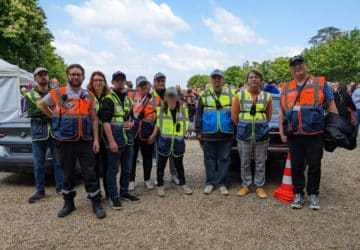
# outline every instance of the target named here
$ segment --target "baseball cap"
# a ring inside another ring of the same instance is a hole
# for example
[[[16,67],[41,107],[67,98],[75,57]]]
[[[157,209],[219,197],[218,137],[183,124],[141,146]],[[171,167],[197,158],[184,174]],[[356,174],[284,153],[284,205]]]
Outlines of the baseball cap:
[[[48,73],[48,70],[46,68],[42,67],[37,67],[34,72],[34,76],[35,76],[42,71],[44,71]]]
[[[166,89],[165,95],[171,95],[178,96],[178,93],[175,87],[170,87]]]
[[[138,76],[136,79],[136,86],[138,86],[142,83],[145,82],[149,84],[150,84],[150,83],[145,76]]]
[[[305,62],[305,59],[300,55],[296,55],[298,56],[295,56],[291,58],[290,57],[289,66],[292,66],[296,61]]]
[[[158,78],[162,77],[166,78],[165,74],[164,74],[160,72],[156,73],[154,76],[154,80],[158,79]]]
[[[212,77],[216,75],[223,77],[224,77],[223,71],[219,70],[220,69],[216,69],[213,71],[212,72],[210,75]]]
[[[126,74],[124,72],[118,71],[114,73],[113,72],[112,79],[113,80],[114,80],[121,76],[122,77],[126,80]]]

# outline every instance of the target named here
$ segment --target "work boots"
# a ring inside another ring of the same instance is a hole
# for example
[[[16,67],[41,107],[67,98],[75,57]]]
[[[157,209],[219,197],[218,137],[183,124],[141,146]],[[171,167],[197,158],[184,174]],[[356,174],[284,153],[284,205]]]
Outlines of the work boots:
[[[65,217],[75,210],[74,199],[75,195],[76,197],[76,192],[74,191],[67,194],[63,194],[64,200],[64,205],[62,209],[58,212],[58,217],[60,218]]]
[[[92,198],[91,197],[92,203],[93,211],[98,219],[102,219],[106,217],[106,215],[105,211],[102,206],[102,202],[101,195],[99,194]]]

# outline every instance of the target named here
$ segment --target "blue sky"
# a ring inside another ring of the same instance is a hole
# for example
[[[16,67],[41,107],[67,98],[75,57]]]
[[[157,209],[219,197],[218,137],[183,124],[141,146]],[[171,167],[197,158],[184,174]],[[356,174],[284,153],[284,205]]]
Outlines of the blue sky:
[[[292,56],[298,54],[307,46],[307,42],[319,29],[329,26],[334,26],[344,31],[359,27],[360,1],[352,0],[305,1],[265,0],[212,1],[206,0],[190,1],[186,0],[162,1],[140,0],[96,0],[80,1],[54,0],[50,1],[40,0],[40,4],[47,16],[48,25],[55,38],[53,44],[66,63],[82,63],[89,76],[93,70],[102,70],[110,81],[113,71],[121,70],[125,72],[129,80],[135,81],[136,76],[144,75],[151,81],[155,73],[159,71],[166,73],[168,86],[179,84],[185,87],[187,80],[194,74],[208,74],[215,68],[225,69],[233,65],[240,65],[245,61],[260,61],[283,56]]]

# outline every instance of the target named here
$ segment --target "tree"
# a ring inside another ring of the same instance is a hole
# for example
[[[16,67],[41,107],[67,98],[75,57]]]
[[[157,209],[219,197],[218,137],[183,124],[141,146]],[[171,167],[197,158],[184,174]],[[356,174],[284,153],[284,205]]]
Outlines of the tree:
[[[38,5],[38,0],[0,0],[0,57],[31,72],[37,67],[40,66],[46,67],[49,71],[50,77],[57,77],[61,82],[65,82],[65,68],[66,66],[62,58],[55,53],[55,48],[50,44],[53,40],[53,36],[46,26],[46,17],[44,12]]]
[[[310,39],[309,42],[312,46],[314,46],[326,43],[327,42],[333,40],[337,37],[341,35],[343,33],[338,28],[331,26],[323,28],[319,30],[318,30],[317,34]]]
[[[271,64],[271,72],[272,70],[271,78],[268,79],[275,80],[279,82],[283,82],[290,81],[292,78],[291,74],[289,70],[289,59],[291,58],[285,57],[278,57],[280,58],[276,58]]]
[[[237,86],[241,83],[244,83],[244,75],[241,67],[239,66],[231,66],[224,71],[224,77],[225,83],[226,83],[233,86]]]
[[[205,87],[206,84],[210,82],[210,77],[207,75],[200,75],[198,74],[193,76],[188,80],[187,85],[187,87],[193,87],[191,86],[201,87]]]

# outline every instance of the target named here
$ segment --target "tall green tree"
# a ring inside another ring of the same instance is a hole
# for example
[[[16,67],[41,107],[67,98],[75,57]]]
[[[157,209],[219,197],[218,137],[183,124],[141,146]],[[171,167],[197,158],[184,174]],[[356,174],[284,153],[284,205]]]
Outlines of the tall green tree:
[[[224,77],[225,83],[226,83],[233,86],[237,86],[241,83],[244,83],[244,75],[241,67],[239,66],[231,66],[224,71]]]
[[[187,83],[187,87],[193,87],[191,86],[201,87],[205,87],[206,84],[210,82],[210,77],[207,75],[202,75],[198,74],[191,77],[190,78]]]
[[[44,12],[39,6],[37,0],[0,0],[0,57],[31,72],[38,66],[46,67],[49,71],[50,77],[57,77],[61,82],[65,82],[65,64],[63,59],[55,53],[55,48],[50,44],[53,40],[53,36],[46,25],[46,16]]]
[[[341,30],[335,27],[331,26],[323,28],[319,30],[318,30],[317,34],[310,39],[309,42],[312,46],[314,46],[326,43],[334,39],[342,34]]]

